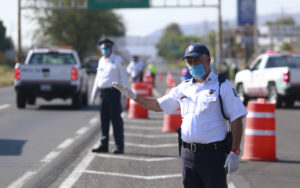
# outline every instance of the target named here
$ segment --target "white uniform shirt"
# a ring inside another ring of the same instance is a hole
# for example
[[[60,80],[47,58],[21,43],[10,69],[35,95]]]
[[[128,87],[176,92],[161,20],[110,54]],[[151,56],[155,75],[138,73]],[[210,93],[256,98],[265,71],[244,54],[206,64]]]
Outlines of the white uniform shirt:
[[[132,78],[133,78],[137,77],[144,68],[144,63],[141,61],[136,62],[132,61],[131,61],[127,68],[127,72],[129,73]]]
[[[113,53],[114,54],[111,54],[109,58],[105,58],[103,55],[99,60],[97,71],[91,96],[91,100],[93,101],[96,97],[96,96],[100,89],[108,88],[113,87],[111,82],[117,82],[127,87],[128,87],[128,82],[126,70],[123,59],[119,56]]]
[[[209,143],[224,140],[227,132],[226,121],[222,115],[218,96],[219,84],[217,75],[211,72],[203,83],[199,83],[195,82],[191,79],[184,81],[176,87],[172,88],[170,92],[157,100],[162,110],[166,113],[171,113],[180,107],[182,117],[181,134],[183,141],[190,143]],[[238,118],[247,114],[247,112],[236,92],[233,85],[227,80],[221,84],[221,90],[220,94],[222,98],[225,115],[229,118],[231,122]]]

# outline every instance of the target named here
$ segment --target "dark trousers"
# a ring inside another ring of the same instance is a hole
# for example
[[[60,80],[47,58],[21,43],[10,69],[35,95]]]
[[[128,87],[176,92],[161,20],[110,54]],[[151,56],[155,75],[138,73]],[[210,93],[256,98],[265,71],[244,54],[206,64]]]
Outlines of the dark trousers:
[[[185,188],[227,188],[226,174],[224,166],[226,155],[224,151],[207,151],[193,152],[186,148],[182,148],[181,150],[182,166],[183,184]]]
[[[124,135],[123,120],[121,117],[121,104],[120,100],[121,94],[117,89],[112,88],[110,89],[102,89],[100,95],[100,109],[101,129],[102,133],[101,142],[101,146],[108,148],[109,136],[109,130],[110,120],[112,123],[113,129],[113,133],[117,149],[122,150],[124,150]]]

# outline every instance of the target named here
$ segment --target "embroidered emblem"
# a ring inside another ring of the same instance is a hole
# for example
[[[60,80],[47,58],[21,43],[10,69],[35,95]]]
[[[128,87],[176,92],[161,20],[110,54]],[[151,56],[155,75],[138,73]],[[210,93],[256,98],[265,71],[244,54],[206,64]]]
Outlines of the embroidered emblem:
[[[210,89],[209,92],[210,95],[214,93],[216,91],[214,89]]]
[[[234,96],[237,97],[239,97],[235,88],[232,88]]]
[[[190,45],[188,49],[189,53],[190,52],[193,50],[194,46],[192,45]]]

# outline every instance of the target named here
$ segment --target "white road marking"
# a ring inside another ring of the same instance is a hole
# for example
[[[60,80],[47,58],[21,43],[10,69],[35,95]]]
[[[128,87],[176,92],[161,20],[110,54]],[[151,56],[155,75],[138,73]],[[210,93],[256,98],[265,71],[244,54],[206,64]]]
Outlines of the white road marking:
[[[28,179],[29,179],[36,174],[38,173],[35,171],[27,171],[25,174],[16,181],[9,185],[7,188],[21,188]]]
[[[71,145],[74,141],[74,139],[67,139],[56,148],[62,149],[66,148]]]
[[[160,130],[163,128],[161,127],[155,126],[149,127],[151,126],[145,127],[141,126],[129,125],[125,125],[124,128],[128,129],[143,130]]]
[[[131,133],[124,133],[125,136],[137,137],[146,138],[164,138],[177,137],[177,134],[151,134],[147,135],[143,134]]]
[[[126,156],[120,156],[108,154],[96,154],[97,157],[108,158],[113,159],[111,158],[118,159],[132,160],[136,161],[153,162],[163,161],[172,160],[176,160],[180,158],[178,157],[167,157],[151,158],[134,157]]]
[[[0,105],[0,110],[2,110],[10,107],[10,105],[8,104],[3,104],[5,105]]]
[[[106,175],[113,176],[124,177],[137,179],[150,180],[162,179],[173,178],[178,178],[180,177],[181,179],[181,174],[174,174],[164,175],[148,176],[134,175],[126,174],[111,172],[94,171],[90,170],[87,170],[83,172],[86,173],[102,175]]]
[[[34,169],[36,170],[30,170],[23,174],[23,176],[22,176],[15,181],[11,183],[8,187],[11,188],[19,188],[23,187],[28,180],[29,180],[43,168],[54,160],[59,154],[63,152],[63,150],[70,146],[73,143],[78,139],[91,128],[95,125],[94,122],[96,121],[98,121],[94,118],[89,121],[89,123],[90,125],[83,127],[76,131],[76,136],[75,134],[74,138],[69,138],[67,139],[59,145],[54,150],[49,153],[41,160],[39,165]]]
[[[99,118],[97,117],[93,117],[89,122],[89,124],[97,124],[99,122]]]
[[[236,187],[233,182],[229,182],[228,184],[228,188],[236,188]]]
[[[76,134],[81,135],[82,135],[87,132],[90,128],[91,127],[83,127],[79,129],[76,133]]]
[[[40,162],[49,163],[61,153],[62,152],[56,151],[51,151],[50,153],[41,160],[42,161]]]
[[[82,174],[84,171],[88,166],[94,158],[95,156],[94,154],[90,153],[88,153],[80,163],[73,171],[68,177],[60,186],[60,188],[69,188],[73,186],[74,184]]]

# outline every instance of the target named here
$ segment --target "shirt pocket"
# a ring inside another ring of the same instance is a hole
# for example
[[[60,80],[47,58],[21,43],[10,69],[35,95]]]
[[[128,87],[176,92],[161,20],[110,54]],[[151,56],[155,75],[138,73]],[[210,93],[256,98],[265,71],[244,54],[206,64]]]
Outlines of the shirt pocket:
[[[190,113],[193,113],[194,107],[194,103],[192,99],[187,97],[186,97],[182,99],[180,99],[180,104],[181,112],[182,116],[186,115]]]
[[[213,109],[216,104],[217,100],[217,97],[215,96],[211,96],[213,97],[206,97],[202,102],[200,109],[200,111],[205,111],[209,109]]]

